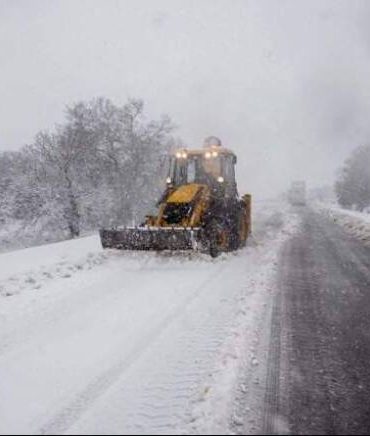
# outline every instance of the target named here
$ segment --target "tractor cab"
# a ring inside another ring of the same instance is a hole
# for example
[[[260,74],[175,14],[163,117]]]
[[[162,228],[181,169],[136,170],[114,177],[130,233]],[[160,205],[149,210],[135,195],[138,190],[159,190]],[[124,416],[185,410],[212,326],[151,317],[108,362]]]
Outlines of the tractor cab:
[[[167,186],[175,188],[191,184],[206,185],[212,190],[218,190],[223,191],[226,197],[237,197],[237,187],[235,179],[235,167],[237,159],[234,153],[222,147],[211,146],[198,150],[179,150],[170,156],[169,172],[167,179]]]

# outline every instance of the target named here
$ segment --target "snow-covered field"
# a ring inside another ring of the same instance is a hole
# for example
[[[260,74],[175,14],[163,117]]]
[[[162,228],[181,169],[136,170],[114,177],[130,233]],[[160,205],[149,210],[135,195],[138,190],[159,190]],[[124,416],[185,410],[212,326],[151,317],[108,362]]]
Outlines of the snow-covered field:
[[[341,225],[348,233],[364,242],[365,244],[370,246],[370,215],[369,213],[353,211],[341,208],[335,205],[326,206],[326,205],[321,204],[317,207],[332,220],[337,224]]]
[[[283,242],[293,234],[299,225],[299,218],[292,213],[280,211],[281,205],[272,203],[257,205],[255,236],[247,248],[237,254],[225,255],[216,260],[200,255],[140,253],[102,252],[97,236],[15,252],[0,254],[0,433],[73,434],[135,434],[230,433],[243,424],[249,426],[251,433],[261,411],[259,397],[263,392],[263,388],[271,306],[276,284],[277,257]],[[234,398],[243,396],[243,412],[235,406]]]

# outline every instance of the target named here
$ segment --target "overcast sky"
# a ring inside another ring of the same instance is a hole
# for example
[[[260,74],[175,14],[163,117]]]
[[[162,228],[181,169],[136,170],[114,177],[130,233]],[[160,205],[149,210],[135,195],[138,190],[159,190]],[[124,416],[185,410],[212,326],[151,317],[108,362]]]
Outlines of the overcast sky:
[[[149,116],[156,117],[168,113],[179,127],[177,134],[190,146],[198,146],[206,135],[216,135],[239,154],[239,179],[241,187],[261,196],[285,187],[291,179],[306,178],[312,186],[331,182],[337,168],[353,147],[370,141],[370,1],[236,0],[134,0],[70,0],[0,0],[0,151],[18,148],[31,141],[37,130],[52,128],[54,124],[62,121],[65,104],[104,95],[119,104],[131,97],[144,98]]]

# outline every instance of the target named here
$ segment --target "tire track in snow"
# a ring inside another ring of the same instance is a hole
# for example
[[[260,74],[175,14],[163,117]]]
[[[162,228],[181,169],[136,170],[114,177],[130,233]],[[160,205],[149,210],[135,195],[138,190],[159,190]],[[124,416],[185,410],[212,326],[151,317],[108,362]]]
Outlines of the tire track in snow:
[[[262,428],[262,434],[268,435],[277,434],[276,432],[278,428],[278,421],[280,414],[280,399],[279,395],[280,391],[281,350],[281,340],[282,330],[281,320],[282,312],[282,297],[280,292],[275,298],[273,306],[271,324],[271,331],[270,348],[267,372],[267,379],[265,399],[265,407]]]
[[[215,313],[210,311],[203,323],[190,333],[180,339],[177,343],[177,350],[173,349],[175,353],[184,348],[186,349],[180,354],[184,357],[180,363],[172,355],[168,361],[170,368],[164,382],[167,387],[163,388],[163,381],[151,388],[144,386],[142,395],[137,398],[133,407],[131,407],[132,413],[126,415],[124,421],[124,431],[130,434],[144,433],[149,434],[184,434],[182,429],[192,420],[193,405],[204,400],[203,396],[206,392],[203,384],[210,370],[209,366],[203,362],[214,362],[215,350],[219,350],[220,342],[215,343],[213,348],[204,347],[204,336],[224,336],[225,330],[219,325],[215,327],[214,317]],[[197,356],[197,361],[192,360],[191,356]],[[147,412],[155,410],[155,414]],[[171,358],[174,360],[172,365]],[[130,399],[129,395],[125,396]]]
[[[92,404],[123,376],[126,371],[142,356],[153,343],[170,325],[174,321],[184,312],[185,308],[192,304],[202,293],[210,290],[209,284],[217,280],[227,267],[224,263],[213,277],[205,279],[186,300],[181,302],[165,319],[154,328],[148,336],[137,344],[134,350],[128,358],[126,358],[91,382],[84,391],[79,394],[73,401],[50,420],[40,429],[40,433],[44,435],[49,434],[63,434],[76,423]]]

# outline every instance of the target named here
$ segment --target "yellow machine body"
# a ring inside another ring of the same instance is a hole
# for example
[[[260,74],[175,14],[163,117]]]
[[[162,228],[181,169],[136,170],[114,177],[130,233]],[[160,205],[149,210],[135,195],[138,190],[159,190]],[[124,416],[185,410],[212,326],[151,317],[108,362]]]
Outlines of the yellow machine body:
[[[103,247],[108,248],[116,248],[130,250],[180,250],[197,249],[210,252],[213,257],[224,251],[231,251],[244,246],[251,232],[251,195],[246,195],[239,199],[236,186],[234,167],[236,163],[236,157],[233,152],[222,147],[208,147],[197,150],[178,150],[170,156],[171,167],[167,181],[167,187],[158,205],[158,213],[154,216],[147,216],[145,223],[140,228],[129,228],[106,230],[100,231]]]

